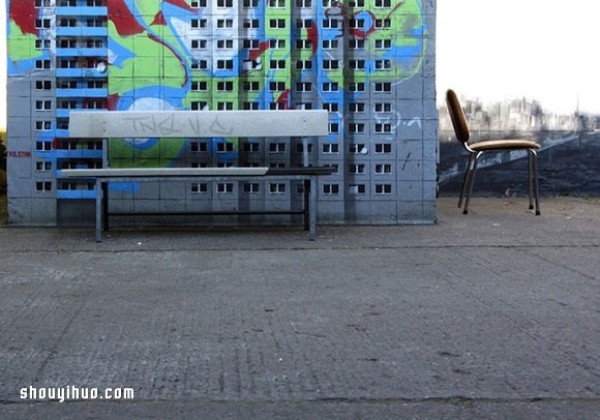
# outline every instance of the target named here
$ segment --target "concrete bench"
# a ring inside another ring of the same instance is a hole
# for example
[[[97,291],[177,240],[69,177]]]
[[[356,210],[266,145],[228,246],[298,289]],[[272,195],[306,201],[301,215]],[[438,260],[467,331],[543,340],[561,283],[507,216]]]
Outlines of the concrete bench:
[[[279,214],[303,214],[310,241],[316,239],[318,177],[331,174],[335,169],[328,167],[316,167],[310,165],[308,151],[308,137],[328,135],[329,129],[328,111],[309,111],[287,110],[283,111],[86,111],[75,111],[70,114],[69,135],[75,138],[102,138],[105,143],[111,139],[158,137],[165,140],[169,138],[260,137],[301,137],[303,144],[303,167],[272,168],[266,167],[156,168],[127,168],[65,169],[61,171],[62,178],[87,179],[95,181],[96,185],[95,241],[102,241],[102,233],[109,228],[109,215],[184,215]],[[200,178],[209,181],[241,181],[266,177],[276,180],[294,180],[304,182],[304,205],[301,211],[284,211],[178,212],[143,213],[139,212],[109,212],[109,194],[108,183],[113,182],[154,182],[165,181],[180,182],[193,181]]]

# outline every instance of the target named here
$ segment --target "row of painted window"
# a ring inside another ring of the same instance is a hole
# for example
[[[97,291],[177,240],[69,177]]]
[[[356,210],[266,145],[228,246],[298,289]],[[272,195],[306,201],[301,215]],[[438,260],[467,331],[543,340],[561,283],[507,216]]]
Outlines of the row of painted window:
[[[58,105],[58,109],[86,109],[107,110],[107,103],[106,99],[84,98],[81,103],[75,100],[61,100]],[[351,114],[361,114],[366,112],[364,103],[348,103],[348,112]],[[245,110],[259,110],[264,109],[259,102],[243,101],[240,105],[240,109]],[[189,110],[198,111],[208,110],[209,106],[207,101],[191,101]],[[290,109],[289,104],[284,101],[279,102],[268,102],[268,110],[285,110]],[[42,112],[47,111],[52,111],[51,101],[36,101],[36,111]],[[387,113],[391,112],[391,104],[385,103],[375,103],[375,112],[382,113]],[[224,102],[220,101],[216,103],[216,110],[234,110],[235,106],[234,102]],[[311,102],[295,102],[294,107],[300,110],[309,110],[316,109]],[[339,112],[339,103],[324,103],[322,108],[330,112]],[[41,131],[48,131],[52,130],[52,126],[46,121],[40,120],[40,124],[36,125],[36,130]],[[332,125],[329,132],[339,132],[339,125]],[[386,126],[382,126],[380,131],[376,126],[376,132],[385,132],[390,130]],[[64,122],[60,122],[61,129],[68,129],[68,123]],[[358,126],[355,131],[358,132],[364,132],[364,127]]]
[[[105,63],[105,60],[87,60],[58,58],[56,68],[61,69],[94,69],[100,63]],[[225,59],[216,59],[216,68],[219,70],[235,70],[235,60]],[[351,59],[347,61],[347,68],[354,70],[364,70],[368,61],[360,59]],[[377,71],[392,70],[392,60],[388,59],[379,59],[374,61],[374,66]],[[322,60],[322,70],[341,70],[340,60]],[[273,70],[285,70],[288,66],[287,60],[270,60],[267,68]],[[44,59],[35,61],[35,68],[39,70],[50,70],[54,69],[51,60]],[[208,60],[193,60],[191,67],[192,70],[208,70]],[[312,69],[312,60],[296,60],[296,69]],[[330,91],[335,91],[335,88]]]
[[[78,6],[97,7],[106,6],[107,0],[44,0],[35,0],[34,3],[35,7],[50,7],[54,6],[63,7],[74,7]]]
[[[295,6],[301,8],[309,8],[318,3],[317,1],[309,0],[295,0]],[[285,0],[268,0],[266,4],[270,7],[279,8],[285,8],[287,1]],[[237,3],[232,0],[217,0],[217,7],[228,8],[232,8]],[[349,7],[364,7],[365,4],[365,0],[351,0],[347,2]],[[259,0],[243,0],[243,7],[259,7]],[[391,0],[375,0],[375,7],[391,7]],[[192,7],[207,7],[207,0],[191,0]],[[323,7],[333,7],[339,4],[339,1],[333,0],[322,0]]]
[[[80,57],[76,58],[57,58],[56,68],[61,69],[93,69],[102,63],[106,63],[106,58],[89,58]],[[352,70],[363,70],[366,68],[368,61],[364,59],[347,59],[344,68],[348,68]],[[343,60],[327,59],[321,61],[321,70],[341,70]],[[375,69],[379,71],[392,70],[392,60],[388,59],[377,59],[373,61]],[[286,69],[288,65],[287,60],[269,60],[269,69],[277,70]],[[234,69],[235,60],[229,60],[217,59],[216,64],[218,69]],[[209,60],[193,60],[191,68],[195,70],[204,70],[209,68]],[[312,69],[312,60],[296,60],[296,68],[300,70],[305,69]],[[53,69],[51,60],[36,60],[36,69]],[[233,90],[233,84],[231,84],[231,90]]]
[[[294,5],[299,8],[310,8],[317,4],[319,1],[307,0],[295,0]],[[266,4],[268,7],[277,8],[285,8],[288,3],[288,0],[267,0]],[[220,8],[232,8],[237,5],[237,1],[231,0],[216,0],[216,6]],[[241,5],[245,8],[257,8],[260,4],[260,0],[243,0]],[[208,6],[208,0],[191,0],[190,5],[194,8],[204,8]],[[376,8],[391,7],[391,0],[375,0],[374,5]],[[365,7],[365,0],[351,0],[347,2],[347,7]],[[322,7],[334,7],[338,5],[340,1],[332,0],[321,0]]]
[[[60,37],[56,42],[56,47],[64,49],[87,48],[107,48],[107,43],[106,38],[82,37]],[[245,50],[259,50],[261,41],[257,39],[242,39],[242,45]],[[383,38],[381,39],[375,39],[375,49],[384,50],[390,49],[393,41],[389,38]],[[52,45],[52,39],[35,39],[34,46],[36,50],[51,49]],[[336,39],[332,40],[323,40],[321,45],[324,50],[336,50],[340,48],[340,41]],[[216,42],[217,49],[234,49],[236,43],[231,39],[221,39]],[[269,39],[270,49],[286,49],[287,45],[287,39]],[[348,49],[365,49],[365,39],[348,39]],[[206,49],[208,46],[208,40],[200,39],[195,39],[191,41],[191,49]],[[296,40],[296,47],[300,49],[312,49],[312,41],[307,39]]]
[[[94,184],[90,183],[84,184],[75,182],[59,181],[58,186],[58,190],[80,190],[82,186],[86,189],[91,191],[94,190]],[[339,183],[326,183],[321,185],[323,194],[326,195],[339,195],[341,191]],[[234,183],[218,182],[215,186],[215,192],[222,194],[232,194],[234,191]],[[390,195],[393,191],[393,185],[389,183],[375,183],[374,188],[375,194]],[[287,183],[268,183],[268,192],[272,194],[285,194],[287,190]],[[197,194],[205,194],[209,192],[209,187],[208,183],[192,183],[190,187],[190,192]],[[351,194],[366,194],[366,184],[362,183],[348,184],[348,192]],[[255,183],[245,182],[242,187],[244,193],[252,194],[260,192],[260,183]],[[53,181],[36,181],[36,191],[40,192],[42,191],[47,192],[52,191],[53,185]],[[297,194],[302,194],[304,189],[303,185],[298,185],[297,190]]]
[[[81,81],[66,79],[57,79],[57,89],[101,89],[109,87],[106,80],[89,80]],[[378,93],[386,93],[392,91],[392,82],[375,82],[373,85],[373,92]],[[313,92],[313,82],[297,82],[295,88],[296,93],[308,93]],[[349,92],[365,92],[366,86],[365,82],[349,82],[345,90]],[[257,92],[261,90],[259,81],[242,82],[242,91],[249,92]],[[190,90],[200,92],[208,91],[208,81],[192,81]],[[335,82],[326,82],[321,85],[322,92],[335,92],[339,91],[339,83]],[[52,81],[46,80],[36,80],[35,85],[35,90],[52,90]],[[285,82],[269,82],[269,92],[283,92],[287,90],[286,85],[281,85]],[[225,92],[234,90],[233,82],[217,82],[217,91]],[[384,102],[375,104],[375,112],[391,112],[391,105]],[[364,105],[357,104],[356,112],[364,112]],[[204,102],[204,106],[197,105],[194,109],[202,109],[208,104]],[[339,109],[330,109],[324,105],[324,108],[334,112]],[[66,108],[72,108],[69,106],[63,106]]]
[[[102,150],[102,143],[97,141],[91,142],[79,142],[76,140],[64,140],[57,143],[58,150]],[[362,155],[368,154],[368,145],[364,143],[350,143],[347,150],[349,154]],[[268,153],[273,154],[281,154],[287,152],[288,143],[282,142],[275,142],[268,145]],[[373,143],[373,152],[376,154],[392,154],[393,150],[392,143]],[[208,142],[197,142],[193,141],[189,144],[191,153],[208,153],[209,149]],[[321,152],[324,154],[338,154],[341,152],[339,143],[324,143]],[[247,153],[260,153],[260,143],[256,142],[248,142],[243,144],[242,150]],[[36,141],[35,145],[36,151],[49,151],[54,150],[53,141]],[[222,142],[217,144],[217,153],[233,153],[235,150],[233,143],[227,142]],[[296,153],[303,153],[303,144],[299,143],[296,148]],[[308,152],[312,153],[312,144],[308,144]]]
[[[364,82],[356,82],[348,81],[344,90],[348,92],[365,92],[368,84]],[[373,92],[380,93],[392,92],[393,85],[392,82],[372,82]],[[314,83],[310,82],[297,82],[295,85],[295,91],[301,93],[306,93],[313,92]],[[340,90],[340,83],[336,82],[325,82],[320,85],[321,91],[326,92],[336,92]],[[260,82],[256,81],[250,82],[242,82],[241,87],[243,91],[262,91]],[[208,91],[208,81],[192,81],[191,88],[192,91]],[[233,82],[217,82],[217,89],[225,91],[234,91],[235,89]],[[284,91],[288,89],[286,85],[279,84],[284,82],[269,82],[269,91]]]
[[[80,89],[84,88],[91,89],[103,89],[108,87],[108,81],[105,79],[94,79],[92,80],[88,79],[84,80],[60,79],[56,79],[56,87],[59,89]],[[52,90],[53,86],[53,80],[35,80],[35,90]]]
[[[261,48],[261,40],[257,39],[245,38],[241,40],[243,49],[248,50],[257,50]],[[348,49],[355,50],[360,50],[365,49],[366,43],[364,38],[348,38]],[[341,46],[341,41],[337,39],[327,39],[321,41],[321,47],[325,50],[338,50]],[[375,38],[374,43],[375,49],[382,50],[386,50],[392,47],[392,38]],[[270,49],[287,49],[287,44],[286,39],[268,39]],[[312,40],[308,39],[298,39],[296,42],[296,49],[301,49],[312,50],[313,48]],[[217,43],[217,48],[227,48],[231,49],[235,44],[233,40],[229,43],[223,44]]]
[[[65,49],[82,48],[107,48],[107,43],[106,38],[95,38],[87,37],[83,38],[79,37],[62,37],[56,40],[56,47]],[[52,45],[52,39],[36,39],[34,45],[36,50],[51,49]]]
[[[368,64],[372,60],[359,59],[348,59],[344,60],[332,59],[325,59],[321,61],[321,70],[340,70],[344,68],[352,70],[362,70],[366,69]],[[393,61],[390,59],[372,59],[374,69],[378,71],[392,70]],[[288,66],[287,60],[269,60],[268,64],[268,68],[273,70],[286,69]],[[295,60],[295,67],[299,70],[309,70],[313,68],[313,62],[311,58],[304,60]],[[209,66],[209,60],[202,60],[194,59],[190,67],[194,70],[206,70]],[[234,60],[217,60],[217,69],[234,69]]]
[[[210,40],[210,46],[215,45],[214,40],[210,39],[199,38],[190,40],[190,46],[192,50],[199,49],[208,49]],[[249,51],[260,50],[262,41],[259,39],[245,38],[241,40],[243,49]],[[237,42],[232,39],[216,39],[216,48],[221,49],[232,50],[237,48]],[[380,50],[389,50],[392,46],[392,38],[381,38],[374,40],[375,49]],[[287,48],[287,39],[268,39],[269,48],[273,50],[283,50]],[[366,45],[364,38],[357,39],[351,38],[348,41],[348,49],[357,50],[364,50]],[[324,50],[339,50],[341,42],[336,39],[331,40],[322,40],[321,45]],[[296,42],[296,49],[300,49],[313,50],[312,40],[308,39],[298,39]],[[73,45],[69,48],[74,48],[78,45],[72,41],[74,39],[67,39],[64,43],[61,38],[61,45]],[[52,44],[48,43],[48,48]],[[62,47],[67,49],[67,46]]]
[[[107,27],[107,17],[103,16],[91,18],[89,17],[84,18],[72,17],[61,17],[56,20],[56,26],[60,28],[88,27],[95,28]],[[287,29],[290,19],[282,18],[274,18],[268,20],[268,29]],[[330,18],[321,20],[321,28],[326,29],[340,29],[344,25],[344,21],[340,19],[333,19]],[[216,19],[216,29],[233,29],[237,27],[235,19]],[[348,20],[348,29],[371,29],[366,27],[367,20],[359,18],[353,18]],[[242,29],[260,29],[260,23],[259,19],[242,18]],[[53,18],[39,18],[35,20],[35,27],[38,29],[52,29]],[[391,19],[387,18],[377,18],[374,22],[374,29],[387,29],[391,28]],[[192,29],[203,29],[208,28],[208,19],[190,19],[190,25]],[[308,19],[296,19],[296,29],[307,29],[313,26],[314,19],[306,18]]]
[[[108,82],[104,79],[79,81],[70,79],[57,79],[56,86],[59,89],[79,89],[83,88],[94,89],[108,88]],[[373,93],[391,93],[393,86],[392,82],[372,82]],[[368,84],[364,82],[352,82],[347,82],[344,90],[348,92],[365,92]],[[241,83],[241,91],[252,92],[257,92],[262,90],[260,81],[245,81]],[[308,93],[313,92],[314,83],[310,82],[297,82],[295,85],[295,92],[302,93]],[[235,84],[230,81],[218,81],[216,85],[218,91],[227,92],[231,92],[235,91]],[[190,90],[199,92],[208,91],[209,81],[192,81]],[[340,84],[337,82],[323,82],[320,87],[322,92],[336,92],[340,90]],[[35,90],[52,90],[52,81],[48,80],[35,80]],[[283,92],[289,89],[283,82],[269,82],[269,91],[274,92],[278,91]],[[380,112],[387,112],[385,109]]]
[[[272,154],[282,153],[286,153],[289,143],[285,142],[273,142],[268,144],[268,152]],[[353,154],[368,154],[368,148],[366,144],[362,143],[350,143],[348,146],[348,153]],[[194,153],[208,153],[209,149],[208,142],[203,141],[199,142],[193,141],[190,144],[190,151]],[[392,154],[392,143],[374,143],[374,153],[379,154]],[[340,154],[340,143],[326,143],[322,145],[322,154]],[[260,153],[261,143],[257,142],[245,142],[242,146],[243,152],[250,153]],[[234,144],[229,142],[222,142],[217,144],[217,153],[230,153],[235,151]],[[296,153],[304,153],[304,147],[302,143],[296,144]],[[308,152],[312,153],[313,149],[312,144],[308,144]]]
[[[50,7],[55,5],[59,7],[73,7],[80,6],[97,7],[106,6],[108,0],[34,0],[35,7]],[[216,0],[216,6],[220,8],[232,8],[237,5],[237,1],[231,0]],[[311,8],[318,1],[308,0],[295,0],[294,5],[299,8]],[[267,0],[267,6],[273,8],[285,8],[287,0]],[[193,8],[204,8],[208,6],[208,0],[191,0],[189,5]],[[241,5],[245,8],[255,8],[260,6],[260,0],[243,0]],[[384,7],[391,8],[391,0],[375,0],[374,6],[378,8]],[[351,0],[347,2],[349,7],[365,7],[365,0]],[[333,7],[338,3],[333,0],[322,0],[323,7]]]
[[[373,165],[373,175],[392,175],[392,163],[377,163]],[[348,165],[348,174],[359,175],[367,175],[367,165],[360,163],[353,163]],[[36,172],[51,172],[53,169],[53,164],[49,161],[36,161]],[[77,169],[83,163],[78,160],[62,160],[60,167],[62,169]],[[84,162],[84,166],[91,169],[102,168],[102,160],[89,159]],[[204,162],[194,162],[189,165],[195,168],[208,167],[208,163]],[[339,164],[328,164],[334,171],[334,175],[339,173]],[[282,162],[274,162],[269,166],[275,168],[286,167]],[[230,162],[222,162],[216,167],[230,167],[235,166]],[[256,161],[256,165],[250,162],[247,166],[248,167],[265,165]]]
[[[373,175],[388,175],[392,174],[392,163],[376,163],[373,167]],[[366,164],[360,163],[353,163],[348,165],[348,173],[356,175],[367,175]],[[49,161],[36,161],[36,172],[49,172],[53,170],[53,164]],[[62,169],[75,169],[81,166],[80,160],[62,160],[60,167]],[[102,167],[102,160],[88,159],[84,163],[84,167],[95,169]],[[189,167],[198,168],[208,167],[208,162],[192,162]],[[273,162],[268,166],[275,168],[279,168],[286,167],[284,162]],[[339,173],[339,164],[328,164],[327,166],[332,168],[335,174]],[[220,162],[217,167],[231,167],[235,165],[230,162]],[[245,167],[254,167],[264,165],[262,162],[257,162],[253,163],[248,163]]]
[[[353,114],[361,114],[366,112],[366,106],[364,102],[348,102],[347,107],[348,113]],[[373,109],[376,113],[392,113],[392,104],[388,102],[375,102]],[[295,101],[295,109],[306,110],[318,109],[318,107],[314,107],[312,102],[307,102]],[[192,101],[190,105],[191,110],[204,110],[208,108],[208,101]],[[241,102],[241,109],[246,110],[260,110],[260,102]],[[339,103],[335,102],[328,102],[322,104],[322,109],[326,110],[329,112],[339,112]],[[274,103],[272,101],[269,105],[271,109],[286,109],[288,104],[281,102]],[[222,108],[222,104],[229,104],[228,103],[218,102],[216,107],[219,109],[233,109],[233,102],[229,103],[231,106],[228,108]]]
[[[96,68],[96,65],[106,60],[97,61],[92,65],[93,60],[82,60],[58,58],[56,68],[62,69],[69,68],[78,68],[85,69]],[[236,61],[232,59],[216,59],[216,69],[221,70],[234,70]],[[288,68],[288,60],[269,60],[268,68],[272,70],[284,70]],[[46,59],[35,60],[35,68],[38,70],[51,70],[55,68],[52,63],[52,60]],[[355,70],[365,70],[367,61],[351,59],[347,61],[348,68]],[[374,64],[376,70],[392,70],[392,61],[388,59],[375,60]],[[322,64],[324,70],[340,70],[340,60],[323,60]],[[191,70],[204,70],[208,69],[209,60],[193,60],[191,66]],[[296,62],[297,69],[307,69],[312,68],[311,60],[300,60]]]
[[[107,48],[107,43],[106,38],[84,37],[61,37],[56,40],[56,44],[58,48],[70,49],[79,48]],[[261,40],[257,39],[242,39],[242,47],[246,50],[257,50],[261,48]],[[387,50],[391,48],[392,44],[391,38],[375,39],[374,45],[376,50]],[[216,41],[216,49],[234,49],[236,45],[235,41],[231,39],[220,39]],[[190,40],[191,49],[207,49],[210,40],[199,38]],[[340,48],[340,41],[336,39],[330,40],[322,40],[321,45],[324,50],[336,50]],[[286,39],[268,39],[270,49],[287,49],[287,43]],[[365,48],[365,39],[354,39],[352,38],[348,40],[348,48],[354,50],[360,50]],[[52,46],[52,39],[44,39],[40,38],[35,40],[34,45],[35,49],[50,49]],[[312,40],[308,39],[297,39],[295,48],[312,50]]]
[[[268,29],[287,29],[289,24],[291,24],[291,17],[289,18],[272,18],[268,20]],[[329,18],[321,20],[321,29],[341,29],[344,24],[344,20],[340,18]],[[350,18],[348,21],[348,29],[358,29],[367,30],[367,19],[357,18]],[[236,19],[216,19],[216,29],[233,29],[237,27],[236,23]],[[241,18],[241,27],[244,29],[257,29],[261,28],[259,19]],[[376,18],[373,25],[375,29],[391,29],[391,18]],[[209,20],[200,18],[190,20],[190,25],[192,29],[204,29],[208,28]],[[311,18],[304,19],[295,19],[297,29],[307,29],[312,27],[315,20]]]
[[[107,17],[84,18],[66,17],[62,17],[56,20],[57,27],[107,27]],[[40,18],[35,20],[35,27],[38,29],[48,29],[52,28],[52,19],[48,18]]]
[[[74,99],[58,99],[57,109],[61,110],[72,109],[86,109],[107,110],[107,99],[103,98],[82,98],[81,102]],[[366,106],[364,102],[351,102],[347,104],[347,112],[350,114],[362,114],[366,113]],[[35,102],[35,110],[41,112],[45,111],[49,112],[53,111],[53,100],[39,100]],[[373,109],[377,113],[392,113],[392,103],[383,102],[376,102]],[[260,102],[242,102],[241,107],[244,110],[260,110]],[[204,110],[208,107],[208,103],[204,101],[191,101],[191,110]],[[322,108],[330,112],[339,112],[339,103],[332,102],[323,104]],[[295,102],[295,109],[306,110],[313,110],[313,104],[309,102]],[[287,109],[287,104],[283,102],[269,102],[270,109]],[[41,131],[48,131],[53,128],[47,128],[47,124],[43,124],[37,129]],[[334,131],[339,131],[339,127],[331,127],[331,129],[337,129]],[[381,131],[383,132],[387,131],[384,125]],[[232,104],[231,109],[234,109]]]
[[[321,185],[323,195],[337,195],[341,193],[340,183],[325,183]],[[269,193],[274,194],[286,194],[287,185],[284,183],[268,183]],[[375,183],[375,194],[392,194],[393,186],[391,183]],[[353,184],[348,184],[348,192],[352,194],[366,194],[366,184],[362,183]],[[216,193],[234,193],[234,183],[216,183]],[[260,193],[260,183],[243,183],[242,188],[244,193]],[[191,185],[191,193],[208,193],[209,189],[208,183],[195,183]],[[304,187],[298,184],[297,191],[298,195],[304,193]]]
[[[94,109],[103,110],[107,109],[107,98],[82,98],[81,100],[73,99],[57,99],[57,109]],[[347,112],[350,114],[361,114],[367,111],[365,102],[349,102],[347,105]],[[49,99],[35,101],[35,110],[40,112],[47,111],[53,111],[54,107],[53,105],[54,101]],[[392,113],[392,103],[388,102],[375,102],[373,108],[376,113]],[[330,112],[339,112],[339,103],[324,103],[322,108]],[[194,101],[192,104],[192,110],[201,110],[208,106],[208,102]],[[296,109],[310,110],[313,109],[312,103],[308,103],[296,102]],[[39,129],[44,131],[44,126]],[[385,127],[382,127],[383,131],[385,131]]]

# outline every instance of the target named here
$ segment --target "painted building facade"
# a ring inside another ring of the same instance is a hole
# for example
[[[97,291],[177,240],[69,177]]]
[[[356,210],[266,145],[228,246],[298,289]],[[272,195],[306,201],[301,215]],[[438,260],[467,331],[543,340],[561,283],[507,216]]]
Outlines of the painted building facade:
[[[330,135],[312,140],[309,152],[313,164],[335,166],[336,172],[319,183],[319,222],[332,223],[429,223],[435,221],[436,171],[438,152],[434,52],[435,1],[356,0],[352,1],[302,0],[8,0],[8,118],[8,219],[14,225],[61,225],[90,223],[93,216],[94,184],[61,179],[61,169],[110,167],[298,166],[302,161],[302,144],[299,139],[216,138],[212,139],[122,139],[109,141],[69,138],[69,114],[71,110],[184,110],[327,109],[330,113]],[[111,184],[111,205],[125,209],[161,209],[216,210],[293,208],[302,204],[301,186],[294,183],[249,182],[245,183]]]

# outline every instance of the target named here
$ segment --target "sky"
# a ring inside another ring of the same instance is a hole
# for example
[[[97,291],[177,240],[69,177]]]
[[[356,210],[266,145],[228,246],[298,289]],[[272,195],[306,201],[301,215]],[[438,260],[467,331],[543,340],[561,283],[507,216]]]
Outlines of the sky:
[[[437,0],[437,25],[436,62],[438,102],[449,86],[465,97],[480,97],[483,101],[509,99],[523,96],[539,100],[545,110],[562,113],[571,113],[576,111],[578,102],[580,111],[600,113],[600,55],[597,48],[600,38],[600,2],[596,0]]]
[[[580,111],[600,113],[600,55],[597,50],[600,39],[600,2],[596,0],[437,0],[436,51],[436,69],[438,102],[442,102],[445,89],[454,88],[459,95],[472,98],[480,98],[483,102],[524,97],[539,100],[546,111],[561,113],[573,113],[579,105]],[[5,125],[6,96],[5,83],[6,61],[0,59],[0,127]],[[6,57],[5,41],[6,33],[5,0],[0,0],[0,57]]]

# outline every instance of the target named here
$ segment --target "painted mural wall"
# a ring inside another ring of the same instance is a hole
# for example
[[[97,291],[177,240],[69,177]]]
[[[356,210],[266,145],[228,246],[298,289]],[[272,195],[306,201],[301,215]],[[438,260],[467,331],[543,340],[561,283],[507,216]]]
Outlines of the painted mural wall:
[[[180,110],[327,109],[330,113],[330,135],[314,141],[309,152],[315,164],[336,166],[337,172],[320,184],[319,201],[321,220],[334,223],[373,223],[432,222],[435,218],[437,139],[433,33],[436,2],[375,0],[338,1],[316,0],[13,0],[8,2],[8,170],[9,222],[16,224],[53,224],[87,219],[90,199],[96,196],[92,185],[60,179],[60,169],[77,167],[182,166],[292,166],[301,164],[301,143],[295,139],[123,139],[107,143],[68,137],[68,116],[71,109],[140,110]],[[114,206],[125,208],[184,206],[189,209],[229,208],[301,205],[301,191],[292,183],[273,185],[263,182],[256,185],[113,185]]]

